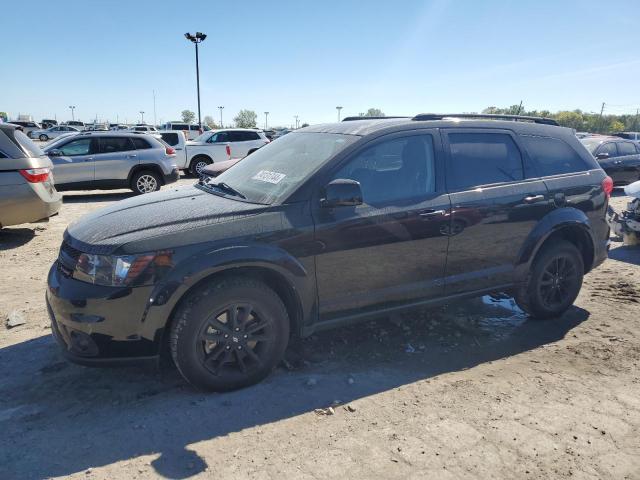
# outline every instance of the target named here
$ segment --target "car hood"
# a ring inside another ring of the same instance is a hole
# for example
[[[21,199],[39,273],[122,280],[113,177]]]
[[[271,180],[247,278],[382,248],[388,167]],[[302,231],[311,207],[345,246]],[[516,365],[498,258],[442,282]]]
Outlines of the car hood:
[[[168,236],[184,238],[183,232],[245,219],[269,208],[269,206],[252,204],[208,193],[193,187],[177,188],[139,196],[117,202],[110,206],[88,214],[70,225],[65,233],[65,241],[78,250],[89,253],[109,254],[126,244],[139,243],[147,243],[151,239]]]

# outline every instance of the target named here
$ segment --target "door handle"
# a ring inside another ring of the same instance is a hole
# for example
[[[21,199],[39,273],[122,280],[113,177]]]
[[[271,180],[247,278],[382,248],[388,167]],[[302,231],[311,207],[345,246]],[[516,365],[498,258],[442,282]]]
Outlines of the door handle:
[[[175,148],[176,152],[177,151],[183,150],[183,148]]]
[[[128,158],[135,158],[138,156],[135,154],[130,154],[132,155],[128,155]]]
[[[90,158],[86,158],[84,161],[86,162],[95,160],[94,159],[93,157],[88,157]]]
[[[524,198],[523,201],[526,203],[535,203],[541,201],[545,199],[545,196],[540,194],[538,195],[531,195]]]
[[[419,213],[419,216],[424,218],[428,218],[436,216],[443,215],[446,213],[446,210],[440,209],[437,210],[433,209],[428,209],[430,210],[425,210]]]
[[[616,164],[620,164],[623,162],[619,160],[615,161],[614,160],[614,164],[618,165]]]

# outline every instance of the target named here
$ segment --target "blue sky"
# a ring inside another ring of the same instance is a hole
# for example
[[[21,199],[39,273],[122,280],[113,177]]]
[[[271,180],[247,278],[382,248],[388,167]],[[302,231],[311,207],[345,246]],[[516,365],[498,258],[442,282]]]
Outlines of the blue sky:
[[[33,115],[36,120],[57,115],[58,120],[70,119],[69,105],[76,105],[76,117],[88,122],[94,118],[135,122],[144,109],[146,121],[153,121],[153,89],[156,94],[156,121],[178,119],[183,108],[196,111],[194,48],[182,34],[199,31],[209,34],[200,51],[202,114],[219,118],[217,105],[224,105],[225,124],[243,107],[257,111],[262,125],[265,110],[270,112],[269,125],[290,125],[297,114],[302,122],[316,123],[336,120],[336,105],[343,106],[343,115],[356,115],[370,107],[380,107],[387,115],[426,112],[478,111],[489,105],[505,106],[523,101],[526,108],[599,110],[602,101],[607,103],[606,113],[634,112],[640,105],[640,62],[640,1],[477,0],[265,1],[95,1],[34,0],[3,5],[3,45],[0,51],[0,109],[13,117],[20,113]]]

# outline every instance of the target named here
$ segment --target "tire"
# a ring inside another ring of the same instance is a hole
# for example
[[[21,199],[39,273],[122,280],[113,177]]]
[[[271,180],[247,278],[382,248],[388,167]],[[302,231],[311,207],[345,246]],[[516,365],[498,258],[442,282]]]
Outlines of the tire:
[[[46,134],[42,134],[39,136],[39,140],[43,142],[48,140],[48,136]]]
[[[581,288],[584,274],[584,265],[582,255],[574,245],[564,240],[559,242],[543,246],[534,261],[524,286],[516,292],[515,300],[519,307],[534,318],[545,319],[561,316],[573,303],[577,297]]]
[[[156,172],[149,170],[143,170],[134,174],[131,181],[131,189],[137,194],[142,194],[151,193],[160,190],[161,186],[161,180],[159,176]]]
[[[203,168],[212,163],[211,159],[205,156],[196,156],[191,162],[189,170],[194,177],[199,177]]]
[[[255,384],[265,378],[282,359],[288,342],[289,334],[289,318],[285,307],[279,296],[262,282],[249,278],[232,277],[208,284],[189,294],[176,311],[170,334],[170,351],[175,364],[184,378],[196,388],[207,391],[229,391]],[[227,325],[234,317],[228,312],[236,312],[234,326]]]

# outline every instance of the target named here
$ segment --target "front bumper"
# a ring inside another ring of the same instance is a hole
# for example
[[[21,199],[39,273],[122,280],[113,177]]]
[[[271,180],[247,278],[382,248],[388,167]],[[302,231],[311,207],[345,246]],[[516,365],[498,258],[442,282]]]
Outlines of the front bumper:
[[[46,299],[47,308],[52,324],[52,331],[56,339],[63,349],[65,356],[75,362],[87,365],[108,365],[136,363],[157,359],[162,331],[144,321],[150,302],[152,286],[130,288],[98,286],[82,282],[65,275],[56,260],[49,272]]]

